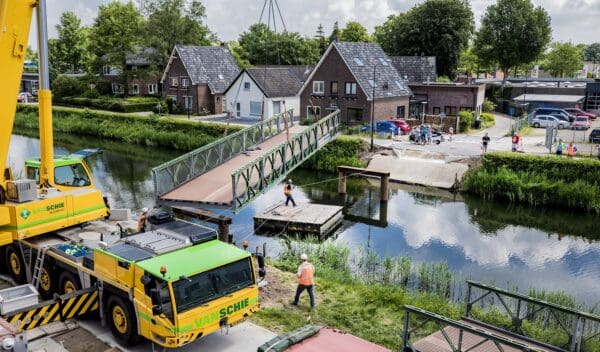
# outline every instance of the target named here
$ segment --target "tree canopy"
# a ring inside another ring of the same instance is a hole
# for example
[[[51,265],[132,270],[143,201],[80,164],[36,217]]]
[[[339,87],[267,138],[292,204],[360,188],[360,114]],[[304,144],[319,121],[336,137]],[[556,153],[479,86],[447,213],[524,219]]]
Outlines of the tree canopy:
[[[585,60],[587,61],[591,61],[595,63],[600,63],[600,43],[595,43],[588,45],[585,49]]]
[[[73,12],[67,11],[60,16],[60,20],[56,27],[58,38],[49,41],[49,57],[51,65],[51,72],[54,75],[60,73],[79,73],[85,71],[89,62],[88,41],[88,30],[82,26],[80,20]]]
[[[376,27],[374,37],[388,55],[405,55],[409,56],[420,55],[436,56],[438,75],[443,75],[451,77],[455,77],[460,55],[467,48],[474,29],[473,14],[467,0],[426,0],[425,2],[414,7],[409,12],[389,16],[386,22]]]
[[[238,45],[232,48],[239,61],[245,61],[252,65],[311,65],[316,63],[320,57],[319,46],[319,41],[314,39],[301,37],[298,33],[292,32],[277,33],[270,29],[265,23],[253,24],[246,32],[241,34],[238,41]]]
[[[370,42],[371,39],[365,27],[364,27],[358,22],[352,21],[347,23],[346,27],[341,31],[339,38],[340,41],[353,42]]]
[[[535,7],[530,0],[498,0],[497,3],[489,6],[483,18],[481,27],[476,35],[474,43],[474,52],[482,61],[488,64],[498,65],[504,73],[505,77],[509,75],[511,68],[524,64],[530,64],[540,57],[550,42],[551,38],[550,18],[542,7]]]
[[[547,54],[543,63],[543,67],[555,77],[576,77],[578,72],[583,67],[584,53],[581,47],[579,47],[569,42],[560,43],[559,41],[552,44],[550,52]]]

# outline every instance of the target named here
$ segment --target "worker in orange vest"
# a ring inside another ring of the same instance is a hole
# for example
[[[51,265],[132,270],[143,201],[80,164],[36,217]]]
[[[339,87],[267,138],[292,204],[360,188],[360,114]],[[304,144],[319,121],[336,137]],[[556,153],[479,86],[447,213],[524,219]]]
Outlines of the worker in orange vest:
[[[292,181],[290,178],[285,185],[284,188],[284,194],[286,197],[285,206],[288,206],[288,204],[291,200],[293,206],[294,206],[295,208],[296,204],[292,196],[292,189],[293,191]]]
[[[299,267],[297,274],[298,280],[298,284],[294,300],[293,305],[297,306],[301,293],[306,289],[308,292],[310,299],[311,309],[315,309],[315,304],[313,288],[314,284],[314,274],[315,270],[314,267],[308,260],[307,254],[302,254],[301,257],[302,262]]]
[[[574,156],[577,149],[573,144],[574,143],[570,143],[567,149],[567,155],[568,157],[572,157]]]

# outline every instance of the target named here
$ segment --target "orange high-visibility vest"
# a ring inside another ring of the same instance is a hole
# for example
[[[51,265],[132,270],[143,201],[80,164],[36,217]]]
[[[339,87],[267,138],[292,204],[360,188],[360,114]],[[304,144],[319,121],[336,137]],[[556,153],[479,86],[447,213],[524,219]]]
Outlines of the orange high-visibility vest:
[[[301,285],[305,285],[306,286],[310,285],[314,285],[314,268],[312,264],[308,263],[304,263],[300,266],[298,275],[299,281],[297,282]]]
[[[569,156],[573,156],[574,154],[574,146],[570,145],[567,150],[567,155]]]
[[[291,195],[291,185],[286,184],[284,187],[284,195],[288,196]]]

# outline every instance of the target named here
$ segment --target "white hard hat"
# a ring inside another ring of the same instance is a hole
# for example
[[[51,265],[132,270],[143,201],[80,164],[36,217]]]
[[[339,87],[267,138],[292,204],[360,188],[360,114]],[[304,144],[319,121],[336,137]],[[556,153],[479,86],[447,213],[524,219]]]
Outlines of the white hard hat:
[[[289,178],[287,182],[289,183],[292,183],[292,180],[290,179]]]
[[[301,254],[301,260],[307,260],[308,258],[307,254],[306,253],[302,253],[304,254]]]
[[[146,213],[150,210],[146,207],[142,208],[142,213]]]

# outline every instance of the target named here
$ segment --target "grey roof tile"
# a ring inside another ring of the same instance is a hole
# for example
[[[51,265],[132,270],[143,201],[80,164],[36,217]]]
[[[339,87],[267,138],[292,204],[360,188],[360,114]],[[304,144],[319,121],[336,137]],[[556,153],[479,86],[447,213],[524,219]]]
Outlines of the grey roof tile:
[[[311,71],[311,67],[299,66],[260,66],[246,69],[246,71],[259,86],[267,97],[284,97],[295,96],[298,92],[307,76]]]
[[[223,93],[240,71],[234,57],[227,48],[219,46],[188,46],[176,45],[176,50],[179,56],[187,70],[193,84],[207,83],[213,94]]]
[[[392,65],[388,57],[382,49],[377,43],[341,42],[334,42],[333,44],[345,61],[363,88],[368,98],[371,99],[373,87],[370,82],[373,82],[373,73],[375,65],[375,95],[376,99],[412,95],[411,90]]]
[[[406,77],[409,82],[435,82],[437,79],[436,64],[436,60],[435,56],[392,56],[391,58],[393,66],[394,66],[402,78]]]

